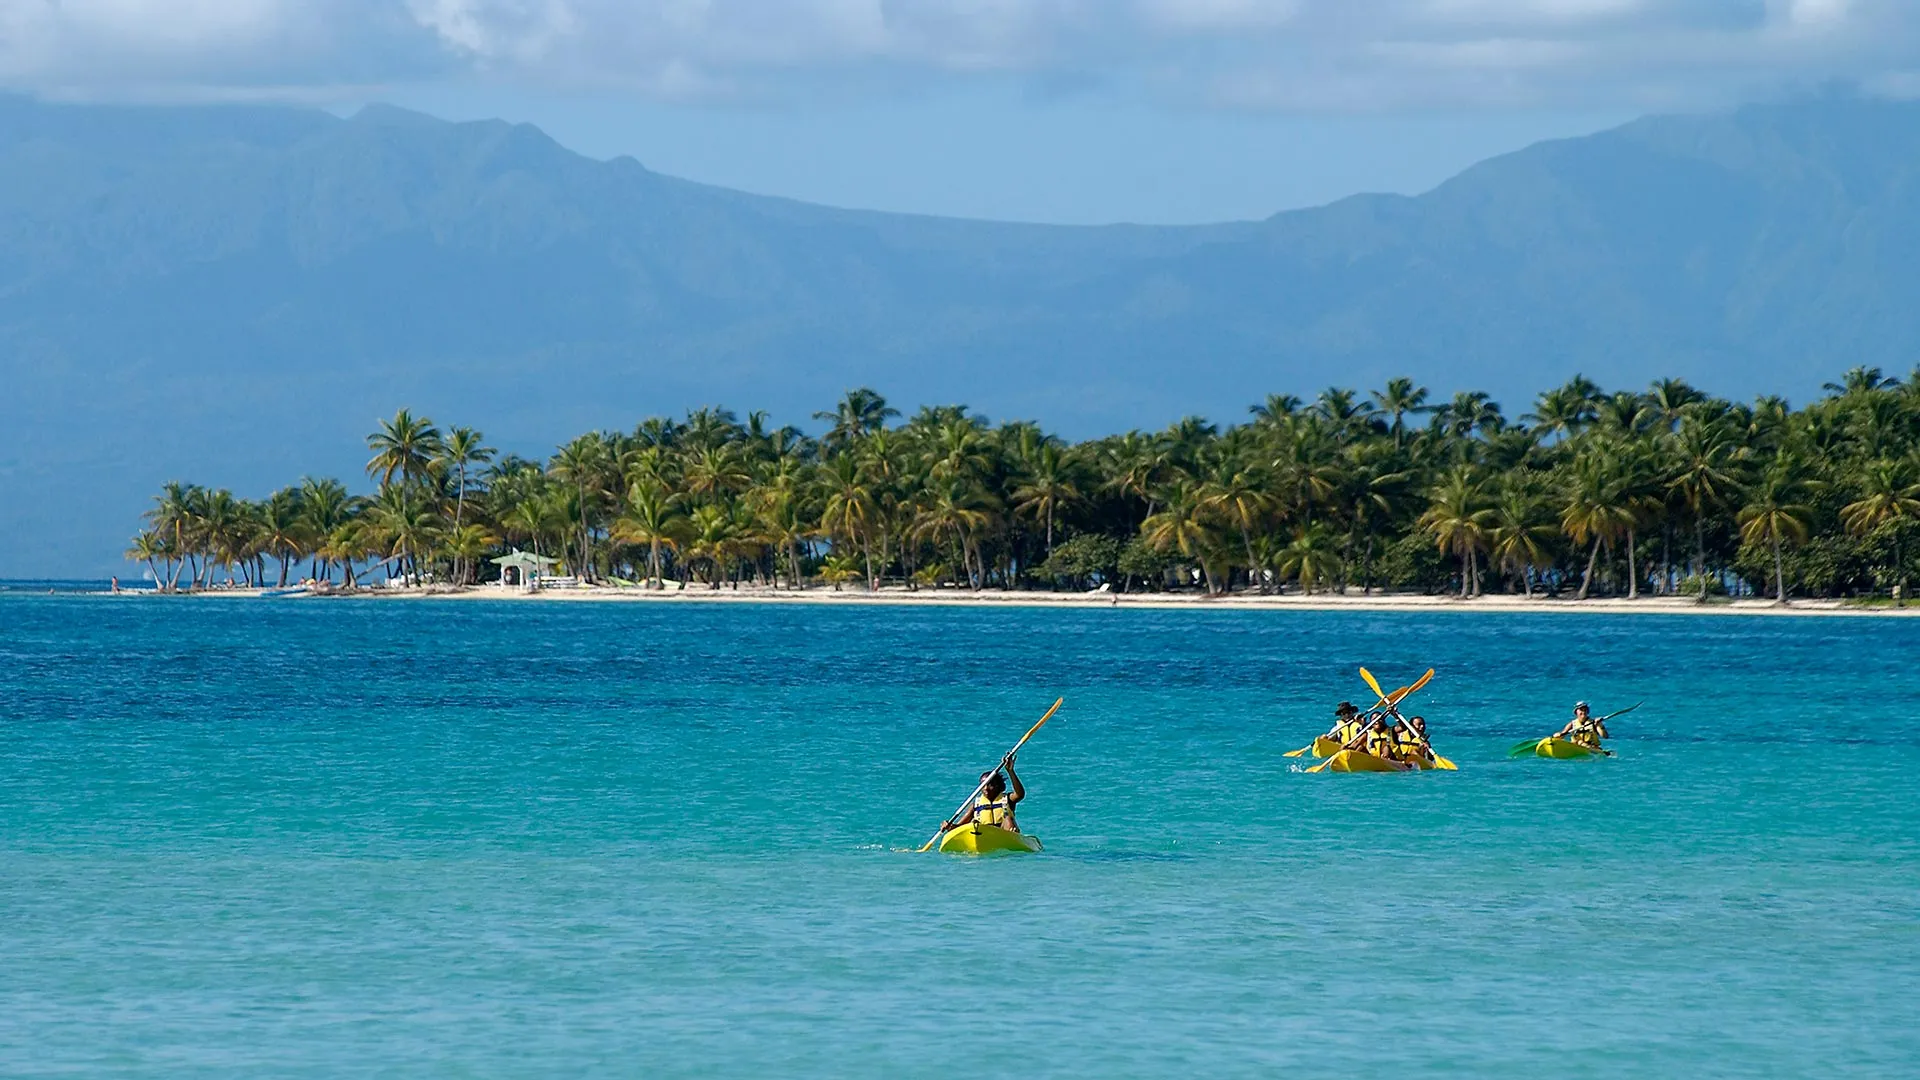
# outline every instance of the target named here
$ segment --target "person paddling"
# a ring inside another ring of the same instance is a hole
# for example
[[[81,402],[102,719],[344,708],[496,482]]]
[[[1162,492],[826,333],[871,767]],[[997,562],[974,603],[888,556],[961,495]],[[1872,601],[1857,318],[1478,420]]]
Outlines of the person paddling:
[[[966,824],[990,825],[1012,832],[1019,832],[1014,811],[1017,804],[1025,798],[1025,789],[1014,768],[1014,758],[1010,756],[1003,761],[1001,768],[981,774],[985,785],[962,820],[950,820],[942,824],[941,832]]]
[[[1602,740],[1611,736],[1603,720],[1596,720],[1591,715],[1589,703],[1582,701],[1575,703],[1572,719],[1553,737],[1562,738],[1590,749],[1600,749]]]
[[[1417,763],[1424,759],[1425,753],[1423,732],[1416,730],[1413,722],[1395,713],[1395,722],[1390,730],[1392,756],[1397,760],[1413,763]]]
[[[1342,701],[1335,708],[1335,723],[1330,734],[1332,738],[1343,746],[1349,743],[1359,735],[1361,728],[1360,713],[1357,707],[1350,701]]]

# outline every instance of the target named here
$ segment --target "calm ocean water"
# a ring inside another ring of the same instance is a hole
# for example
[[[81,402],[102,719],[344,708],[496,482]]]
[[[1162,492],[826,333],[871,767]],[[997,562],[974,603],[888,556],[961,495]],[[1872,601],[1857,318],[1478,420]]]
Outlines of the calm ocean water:
[[[0,596],[0,1073],[12,1076],[1354,1076],[1912,1076],[1920,1061],[1920,621],[1023,610],[205,600],[26,595]],[[1437,666],[1418,703],[1457,774],[1302,776],[1282,754],[1316,734],[1332,701],[1363,696],[1358,663],[1396,684]],[[1041,856],[973,860],[911,853],[986,767],[1060,694],[1068,704],[1022,753],[1023,824],[1048,845]],[[1507,745],[1556,726],[1576,696],[1604,711],[1647,700],[1619,723],[1611,762],[1504,761]]]

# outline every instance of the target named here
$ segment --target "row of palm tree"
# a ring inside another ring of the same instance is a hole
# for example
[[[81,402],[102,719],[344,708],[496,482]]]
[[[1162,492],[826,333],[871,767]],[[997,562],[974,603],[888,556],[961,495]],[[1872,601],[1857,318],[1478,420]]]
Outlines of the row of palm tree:
[[[353,496],[339,481],[307,479],[255,503],[187,484],[167,485],[130,550],[167,589],[208,588],[217,576],[257,584],[307,563],[307,576],[352,585],[370,572],[409,582],[474,583],[493,573],[489,557],[520,547],[556,558],[586,582],[773,586],[1020,588],[1398,590],[1625,596],[1736,593],[1903,596],[1920,512],[1920,371],[1904,381],[1858,367],[1803,409],[1776,398],[1731,403],[1669,378],[1640,391],[1607,392],[1581,376],[1538,396],[1530,412],[1511,418],[1485,394],[1463,393],[1441,403],[1406,378],[1367,394],[1333,387],[1311,402],[1274,395],[1226,429],[1191,416],[1167,428],[1069,443],[1026,421],[994,425],[962,406],[926,406],[907,419],[869,388],[849,392],[821,421],[819,436],[715,408],[572,439],[543,462],[500,453],[472,428],[445,429],[403,409],[368,437],[370,493]]]

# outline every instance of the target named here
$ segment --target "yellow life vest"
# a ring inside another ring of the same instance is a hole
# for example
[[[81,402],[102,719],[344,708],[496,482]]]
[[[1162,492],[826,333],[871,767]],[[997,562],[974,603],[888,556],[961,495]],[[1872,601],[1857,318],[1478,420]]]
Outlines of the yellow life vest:
[[[989,799],[984,793],[976,798],[972,811],[971,822],[977,824],[985,824],[1007,829],[1011,829],[1012,804],[1009,797],[1004,795],[998,799]]]
[[[1345,721],[1336,726],[1334,738],[1343,746],[1352,743],[1360,733],[1360,724],[1356,721]]]
[[[1367,753],[1376,757],[1385,758],[1391,757],[1394,744],[1391,732],[1369,731],[1366,738],[1365,749]]]

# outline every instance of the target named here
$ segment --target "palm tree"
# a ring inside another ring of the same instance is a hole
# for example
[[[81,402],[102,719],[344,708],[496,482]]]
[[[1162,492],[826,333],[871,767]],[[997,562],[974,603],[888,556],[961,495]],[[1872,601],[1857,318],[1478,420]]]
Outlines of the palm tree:
[[[1906,527],[1920,518],[1920,484],[1914,481],[1913,467],[1909,462],[1880,459],[1868,463],[1857,477],[1860,497],[1840,509],[1840,518],[1844,526],[1856,536],[1864,537],[1883,529],[1890,533],[1893,543],[1894,594],[1898,605],[1904,603],[1905,568],[1902,556],[1902,540]]]
[[[1432,411],[1426,404],[1430,392],[1424,387],[1416,387],[1412,379],[1399,377],[1389,380],[1382,391],[1374,391],[1369,395],[1374,411],[1378,414],[1389,417],[1389,433],[1393,436],[1396,447],[1402,444],[1405,428],[1405,416]]]
[[[1213,568],[1219,544],[1215,528],[1202,502],[1198,487],[1190,482],[1183,482],[1164,496],[1162,509],[1143,522],[1141,533],[1143,540],[1156,551],[1177,553],[1198,563],[1205,576],[1208,595],[1219,593]]]
[[[170,552],[167,539],[156,531],[146,530],[136,535],[125,554],[128,559],[144,562],[148,570],[148,575],[156,584],[157,589],[163,582],[163,577],[155,564],[157,560],[170,561]]]
[[[1292,541],[1277,554],[1278,569],[1282,574],[1296,578],[1303,592],[1310,597],[1320,584],[1334,578],[1341,572],[1342,561],[1324,525],[1317,525],[1297,530]]]
[[[556,479],[572,486],[576,505],[579,548],[578,572],[583,581],[593,581],[592,539],[593,529],[590,518],[594,498],[604,487],[605,475],[612,465],[605,441],[600,435],[591,433],[580,436],[560,447],[550,463],[550,471]]]
[[[275,492],[266,503],[262,519],[265,531],[261,539],[263,549],[281,562],[277,586],[283,588],[287,585],[290,565],[302,557],[307,549],[308,533],[305,509],[301,502],[301,489],[288,488]]]
[[[499,537],[484,527],[473,524],[457,525],[445,534],[444,552],[453,559],[454,572],[453,583],[464,586],[470,583],[473,568],[486,553],[499,543]]]
[[[299,500],[302,518],[301,529],[315,560],[311,576],[318,580],[330,578],[332,561],[325,553],[332,535],[351,518],[355,508],[354,501],[343,484],[334,479],[318,480],[306,477],[301,483]]]
[[[387,485],[368,509],[373,534],[367,539],[376,544],[380,555],[390,561],[397,561],[403,579],[419,583],[422,579],[421,559],[444,535],[439,515],[428,502],[407,485]]]
[[[820,475],[821,495],[824,501],[821,519],[821,530],[834,540],[836,548],[843,540],[850,548],[857,545],[864,550],[868,589],[878,589],[869,534],[876,512],[873,492],[857,461],[849,454],[840,454],[828,460]]]
[[[1724,422],[1690,415],[1683,417],[1674,438],[1667,488],[1686,509],[1694,528],[1696,542],[1693,575],[1700,586],[1697,601],[1703,604],[1708,596],[1705,586],[1705,526],[1708,518],[1737,496],[1739,489],[1736,470],[1743,453],[1733,432]]]
[[[1593,399],[1598,389],[1578,375],[1574,380],[1565,386],[1546,392],[1538,398],[1533,412],[1522,416],[1543,438],[1564,440],[1580,433],[1597,418],[1598,412]]]
[[[435,463],[442,471],[451,471],[456,479],[456,498],[453,524],[456,531],[463,525],[470,468],[492,461],[496,452],[495,448],[485,445],[483,436],[478,430],[468,427],[452,427],[447,435]]]
[[[1544,503],[1522,484],[1509,477],[1492,508],[1491,522],[1488,531],[1489,553],[1503,571],[1511,572],[1520,579],[1526,596],[1531,599],[1534,570],[1552,563],[1552,542],[1559,531]]]
[[[1781,450],[1765,468],[1750,489],[1737,517],[1742,540],[1750,544],[1768,543],[1771,547],[1775,570],[1775,601],[1783,606],[1788,603],[1784,580],[1783,544],[1804,543],[1808,536],[1813,510],[1802,501],[1812,489],[1805,465],[1792,451]]]
[[[679,497],[656,480],[629,485],[625,507],[612,526],[611,538],[620,543],[643,544],[648,547],[648,580],[654,590],[664,589],[662,551],[678,552],[686,522],[679,508]]]
[[[900,416],[899,411],[888,406],[886,399],[871,389],[864,387],[847,392],[833,412],[815,412],[815,419],[829,422],[832,426],[822,440],[828,447],[837,449],[858,441],[868,435],[884,429],[887,420]]]
[[[1268,591],[1259,573],[1260,566],[1254,555],[1252,536],[1272,505],[1272,499],[1265,489],[1264,477],[1253,469],[1237,468],[1223,462],[1201,486],[1197,493],[1202,510],[1231,523],[1241,534],[1250,584],[1258,582],[1262,595]]]
[[[175,481],[165,484],[160,495],[155,498],[155,506],[145,515],[156,532],[166,535],[171,550],[179,556],[178,562],[169,567],[169,575],[164,585],[157,581],[156,586],[166,591],[177,591],[180,571],[187,565],[188,532],[192,527],[195,487]]]
[[[1461,559],[1461,599],[1479,595],[1478,555],[1487,548],[1495,513],[1489,503],[1484,481],[1470,465],[1459,465],[1454,467],[1430,493],[1430,507],[1419,519],[1419,526],[1432,536],[1441,551],[1455,555]]]
[[[375,452],[366,467],[368,475],[377,478],[382,485],[391,484],[397,474],[407,483],[418,482],[425,479],[433,463],[444,452],[440,430],[426,417],[416,418],[405,408],[397,411],[393,419],[380,422],[381,429],[367,437],[367,446]]]
[[[1589,597],[1601,545],[1610,545],[1632,528],[1637,511],[1634,496],[1626,490],[1620,467],[1609,446],[1601,443],[1592,443],[1582,447],[1574,457],[1561,518],[1562,529],[1576,544],[1591,545],[1585,571],[1575,599],[1585,600]]]
[[[916,516],[911,530],[915,538],[923,539],[949,535],[956,544],[962,564],[968,574],[970,586],[976,591],[984,587],[986,574],[984,562],[979,556],[977,533],[989,523],[989,501],[979,489],[954,480],[950,480],[935,488]]]
[[[1074,462],[1062,452],[1057,444],[1046,442],[1038,446],[1026,461],[1026,480],[1012,492],[1015,511],[1036,517],[1044,522],[1046,556],[1050,558],[1053,552],[1055,515],[1063,507],[1081,502],[1081,494],[1075,482]]]

